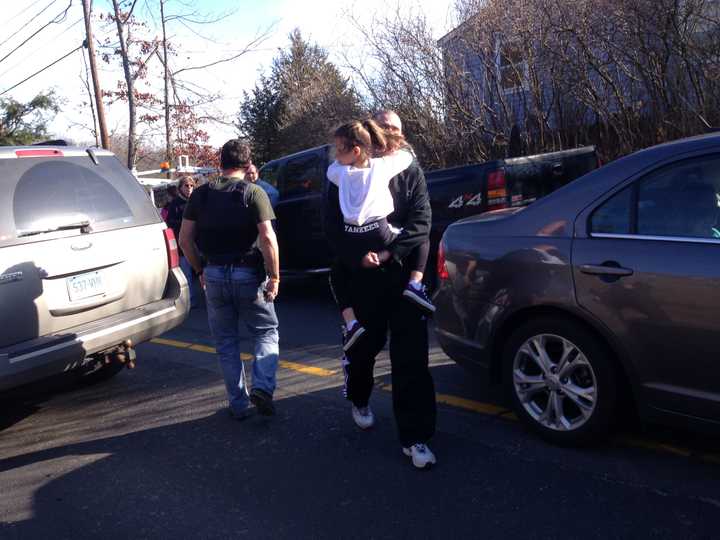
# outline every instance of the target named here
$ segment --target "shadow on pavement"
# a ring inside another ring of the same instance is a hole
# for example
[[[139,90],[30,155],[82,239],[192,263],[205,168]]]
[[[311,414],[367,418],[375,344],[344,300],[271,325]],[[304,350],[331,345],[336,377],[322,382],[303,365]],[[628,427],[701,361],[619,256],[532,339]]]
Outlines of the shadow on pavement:
[[[337,387],[278,400],[279,416],[268,420],[258,416],[241,422],[230,419],[224,409],[193,419],[175,418],[172,423],[147,428],[143,423],[159,406],[147,395],[147,418],[119,417],[117,424],[129,432],[110,436],[94,435],[85,441],[38,449],[0,460],[0,474],[5,480],[0,500],[6,520],[0,526],[2,539],[51,538],[308,538],[391,538],[408,537],[573,538],[710,536],[716,525],[708,506],[693,498],[658,492],[644,485],[607,479],[605,474],[589,472],[563,463],[571,451],[547,448],[535,442],[517,443],[517,426],[509,428],[468,415],[453,415],[441,406],[439,432],[432,444],[441,462],[430,472],[415,471],[399,450],[388,399],[374,397],[378,415],[378,427],[366,433],[355,429]],[[166,390],[167,408],[186,409],[200,387],[215,378],[210,374],[207,378]],[[143,393],[142,387],[120,397],[134,404]],[[549,452],[557,462],[538,457]],[[595,452],[594,459],[604,459],[603,452]],[[32,498],[23,508],[21,497]],[[14,475],[22,475],[22,482],[13,481]],[[475,431],[466,435],[465,425]]]
[[[73,373],[63,373],[48,378],[0,393],[0,434],[6,429],[39,411],[44,403],[56,396],[82,388],[82,381]]]

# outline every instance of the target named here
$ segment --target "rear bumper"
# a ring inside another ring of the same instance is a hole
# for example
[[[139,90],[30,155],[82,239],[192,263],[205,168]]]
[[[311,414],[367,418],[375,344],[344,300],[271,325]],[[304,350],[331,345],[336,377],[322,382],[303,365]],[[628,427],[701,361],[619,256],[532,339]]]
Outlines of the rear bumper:
[[[502,310],[496,305],[467,298],[466,289],[456,290],[451,282],[443,280],[432,298],[437,308],[434,318],[437,340],[446,354],[457,363],[463,367],[484,376],[492,376],[492,338],[495,323]]]
[[[69,329],[61,334],[41,337],[5,348],[0,349],[0,390],[5,390],[49,376],[76,368],[83,364],[88,356],[111,348],[129,339],[135,344],[151,339],[181,324],[187,316],[189,309],[189,295],[187,283],[179,268],[175,268],[170,275],[165,297],[161,300],[74,328]]]
[[[464,368],[472,372],[490,380],[492,361],[491,354],[487,347],[484,347],[475,342],[470,341],[436,327],[435,334],[438,342],[445,353],[453,360]]]

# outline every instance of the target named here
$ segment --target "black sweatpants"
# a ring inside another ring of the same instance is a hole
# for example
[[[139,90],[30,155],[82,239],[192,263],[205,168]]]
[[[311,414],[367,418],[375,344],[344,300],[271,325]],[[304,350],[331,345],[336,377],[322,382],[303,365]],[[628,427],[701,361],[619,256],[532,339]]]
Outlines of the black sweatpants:
[[[352,272],[352,285],[349,290],[350,302],[359,321],[367,332],[347,354],[347,397],[357,407],[367,406],[373,387],[375,358],[385,345],[389,329],[390,335],[390,354],[392,369],[392,387],[393,407],[400,440],[403,446],[426,442],[434,435],[436,419],[436,407],[434,385],[428,366],[428,336],[427,321],[420,310],[402,298],[402,292],[409,277],[409,271],[395,262],[377,269],[362,269]]]

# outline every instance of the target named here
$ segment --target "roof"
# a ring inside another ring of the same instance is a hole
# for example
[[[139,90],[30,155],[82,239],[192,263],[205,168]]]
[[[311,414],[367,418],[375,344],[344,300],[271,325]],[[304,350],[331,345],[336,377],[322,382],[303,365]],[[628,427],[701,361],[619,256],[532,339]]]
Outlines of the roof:
[[[27,146],[0,146],[0,158],[3,159],[21,157],[24,153],[26,157],[49,155],[58,155],[71,157],[84,156],[88,156],[88,151],[92,151],[97,156],[113,156],[114,154],[106,149],[94,147],[78,147],[58,145],[29,145]]]
[[[476,14],[466,20],[458,26],[437,40],[437,46],[442,47],[447,43],[460,34],[462,34],[478,15]]]

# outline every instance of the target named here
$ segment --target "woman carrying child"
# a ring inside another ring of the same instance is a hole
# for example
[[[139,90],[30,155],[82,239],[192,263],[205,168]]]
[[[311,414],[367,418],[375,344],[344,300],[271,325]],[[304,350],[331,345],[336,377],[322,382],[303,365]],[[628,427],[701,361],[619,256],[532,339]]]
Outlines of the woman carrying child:
[[[353,420],[364,430],[374,425],[374,416],[369,406],[375,357],[383,347],[390,329],[394,410],[404,454],[411,457],[414,465],[423,468],[435,462],[435,457],[425,444],[435,431],[435,402],[433,382],[428,369],[427,316],[435,310],[421,283],[429,249],[430,209],[424,177],[402,135],[383,131],[371,120],[349,122],[335,131],[336,162],[328,168],[329,186],[326,213],[326,234],[338,257],[331,274],[331,285],[344,319],[344,364],[346,375],[346,395],[352,403]]]

